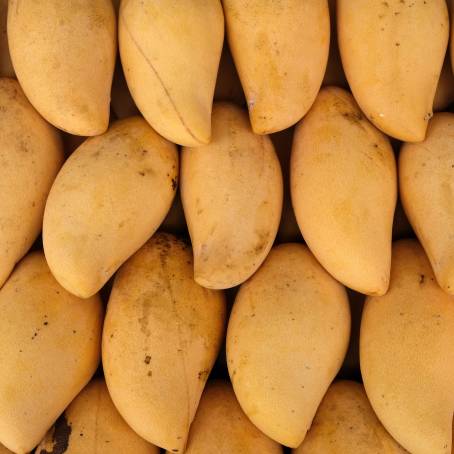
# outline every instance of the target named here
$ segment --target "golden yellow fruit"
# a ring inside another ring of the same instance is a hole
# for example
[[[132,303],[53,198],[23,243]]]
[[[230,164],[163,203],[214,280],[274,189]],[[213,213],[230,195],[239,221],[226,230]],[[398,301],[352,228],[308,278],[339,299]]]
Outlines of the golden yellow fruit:
[[[285,129],[299,121],[311,106],[321,85],[325,71],[329,51],[330,27],[328,4],[326,0],[287,0],[284,5],[282,2],[257,0],[223,0],[224,11],[226,19],[228,41],[245,94],[253,131],[258,134],[267,134]]]
[[[389,139],[371,124],[362,113],[351,95],[343,89],[328,87],[321,90],[311,110],[295,130],[291,161],[291,195],[296,218],[304,238],[313,253],[327,271],[346,286],[366,294],[384,294],[388,288],[391,260],[392,225],[397,195],[397,180],[395,159]]]
[[[23,259],[0,291],[0,356],[2,360],[2,371],[0,375],[0,442],[15,453],[24,454],[32,450],[42,439],[47,431],[68,405],[87,383],[97,368],[99,360],[103,310],[101,299],[97,295],[85,300],[75,297],[60,286],[52,275],[41,252],[34,252]]]
[[[235,393],[244,412],[259,429],[271,438],[286,446],[297,447],[303,440],[324,394],[340,368],[347,349],[350,331],[350,316],[348,299],[344,287],[332,278],[318,263],[307,248],[303,245],[289,243],[273,248],[265,262],[252,278],[242,285],[236,298],[229,321],[226,344],[228,369]]]
[[[210,142],[211,132],[211,116],[213,97],[224,35],[224,19],[220,0],[162,0],[145,2],[141,0],[122,0],[119,15],[119,35],[120,53],[125,76],[134,101],[145,118],[156,131],[173,142],[187,146],[194,146]]]
[[[222,292],[202,288],[193,280],[192,257],[189,247],[172,235],[158,233],[118,271],[108,305],[103,334],[103,365],[108,388],[115,405],[128,424],[144,439],[173,453],[182,453],[186,443],[190,425],[195,415],[200,397],[223,340],[226,309]]]
[[[213,135],[212,142],[206,146],[183,149],[181,167],[181,196],[194,254],[194,278],[199,284],[209,288],[228,288],[242,283],[254,273],[266,257],[274,241],[279,224],[282,207],[282,176],[278,160],[271,141],[268,137],[255,135],[251,130],[246,113],[233,104],[219,103],[213,107]]]
[[[178,169],[178,157],[176,146],[161,137],[140,117],[132,117],[113,124],[105,134],[85,141],[70,157],[65,163],[57,177],[49,195],[45,211],[43,229],[43,239],[46,258],[53,273],[64,288],[78,296],[87,297],[99,291],[121,264],[141,247],[157,229],[165,217],[171,205],[177,187]]]
[[[293,454],[347,454],[351,453],[372,454],[403,454],[407,452],[387,433],[375,414],[368,400],[362,384],[351,381],[340,381],[332,384],[325,395],[318,409],[310,430],[301,446],[293,451]]]
[[[401,200],[408,218],[430,261],[439,285],[449,293],[454,294],[454,168],[454,113],[438,113],[430,122],[426,138],[423,142],[414,144],[408,143],[403,145],[399,158],[399,179]]]
[[[159,449],[138,436],[126,423],[116,409],[110,397],[103,379],[95,379],[87,385],[81,393],[76,397],[36,449],[36,454],[54,453],[77,454],[159,454]]]
[[[220,454],[251,454],[255,453],[266,454],[282,454],[282,447],[257,429],[245,415],[237,401],[231,385],[219,380],[208,382],[203,394],[194,420],[191,427],[185,454],[213,453]],[[167,454],[172,454],[169,450]]]
[[[11,56],[17,77],[28,99],[46,120],[61,129],[74,135],[93,136],[103,133],[108,127],[110,108],[110,93],[116,54],[116,22],[115,13],[111,0],[41,0],[37,2],[32,1],[10,0],[8,12],[8,39]]]
[[[338,37],[343,66],[350,86],[354,96],[365,115],[380,129],[388,135],[404,141],[418,142],[424,139],[428,122],[431,117],[434,99],[448,43],[449,31],[449,18],[445,0],[389,0],[385,1],[369,0],[339,0],[337,5]]]
[[[43,120],[28,101],[17,81],[6,78],[0,78],[0,243],[0,288],[17,263],[27,252],[41,231],[44,209],[47,196],[56,175],[63,161],[63,153],[61,139],[57,131]]]
[[[428,260],[421,246],[414,240],[403,240],[394,244],[393,250],[390,286],[388,293],[384,296],[368,298],[363,313],[360,338],[360,357],[362,377],[368,397],[377,416],[388,431],[402,446],[413,454],[451,454],[452,422],[454,406],[454,312],[454,297],[447,294],[438,286]]]

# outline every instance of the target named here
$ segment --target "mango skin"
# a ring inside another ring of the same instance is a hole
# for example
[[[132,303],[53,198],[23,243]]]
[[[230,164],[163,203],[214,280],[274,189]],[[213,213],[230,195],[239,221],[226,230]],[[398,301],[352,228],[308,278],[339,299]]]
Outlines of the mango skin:
[[[392,0],[385,1],[365,0],[354,1],[346,0],[338,0],[337,8],[338,38],[343,67],[353,95],[367,118],[386,134],[403,141],[416,142],[424,139],[428,123],[431,117],[434,99],[448,43],[449,33],[449,18],[445,0],[414,0],[410,1]]]
[[[0,191],[1,195],[0,200],[0,289],[18,261],[26,254],[41,231],[44,209],[48,193],[60,167],[64,160],[61,138],[58,132],[39,115],[26,98],[16,79],[0,78]]]
[[[437,284],[429,262],[421,246],[414,240],[403,240],[395,243],[393,249],[390,289],[385,296],[367,298],[363,313],[360,336],[360,355],[361,371],[367,395],[376,414],[389,433],[406,449],[413,454],[451,454],[452,418],[454,407],[454,351],[452,347],[454,340],[454,298],[443,291]]]
[[[454,198],[453,194],[454,188],[453,174],[454,170],[454,113],[438,113],[430,122],[426,138],[423,142],[415,144],[408,143],[403,145],[399,157],[399,176],[401,200],[406,214],[430,261],[439,285],[448,293],[454,294],[454,242],[452,237],[454,233]]]
[[[96,295],[86,300],[79,299],[62,288],[51,274],[42,252],[34,252],[23,259],[0,291],[0,308],[2,315],[0,322],[0,352],[3,367],[0,376],[0,442],[15,453],[22,454],[30,452],[41,440],[58,417],[88,382],[98,366],[100,355],[101,334],[103,317],[103,307],[100,297]]]
[[[185,454],[196,454],[212,452],[219,454],[283,454],[282,447],[257,429],[250,421],[240,407],[230,384],[220,380],[215,380],[208,382],[203,394],[194,420],[191,427]],[[169,450],[167,454],[173,454]]]
[[[130,454],[159,454],[159,449],[139,437],[124,421],[116,409],[109,395],[104,380],[98,378],[91,381],[71,403],[64,413],[59,419],[56,424],[47,434],[36,450],[36,454],[58,452],[59,447],[66,444],[65,454],[77,454],[84,453],[109,454],[113,453]]]
[[[127,423],[144,439],[173,453],[183,453],[190,425],[195,415],[200,397],[223,340],[226,311],[225,301],[222,292],[204,289],[193,280],[191,248],[170,234],[158,233],[138,251],[117,273],[109,301],[104,325],[102,354],[106,382],[114,404]]]
[[[256,0],[222,0],[226,21],[228,41],[247,101],[253,131],[258,134],[268,134],[286,129],[301,119],[311,106],[322,83],[328,58],[330,35],[330,25],[328,4],[326,0],[288,0],[284,2]]]
[[[293,451],[293,454],[343,454],[350,453],[373,454],[403,454],[407,453],[386,431],[373,411],[362,385],[352,381],[339,381],[332,384],[325,395],[318,409],[310,430],[301,446]]]
[[[175,143],[186,146],[194,146],[209,143],[211,134],[211,113],[217,73],[222,50],[224,34],[224,18],[220,0],[161,0],[150,2],[144,2],[140,0],[123,0],[120,7],[119,18],[119,43],[121,59],[125,75],[132,97],[143,116],[158,133]]]
[[[140,117],[132,117],[113,124],[105,134],[85,141],[66,161],[56,179],[48,197],[43,221],[43,241],[46,258],[55,277],[67,290],[81,297],[88,297],[98,292],[119,267],[146,242],[157,229],[169,210],[177,188],[178,172],[178,157],[176,146],[161,137]]]
[[[252,422],[265,434],[285,446],[296,447],[302,443],[325,392],[341,367],[348,345],[350,333],[350,310],[345,288],[331,277],[317,262],[306,246],[294,243],[288,243],[273,248],[263,265],[238,291],[230,317],[227,333],[226,346],[228,370],[236,396],[243,410]]]
[[[269,137],[256,135],[251,130],[246,113],[233,104],[219,103],[213,107],[213,133],[212,142],[206,146],[183,149],[181,161],[181,197],[194,252],[194,278],[203,287],[219,289],[232,287],[242,283],[254,273],[263,261],[271,248],[279,226],[282,207],[283,182],[279,161]]]
[[[327,271],[346,286],[362,293],[371,294],[384,294],[388,288],[391,262],[391,249],[393,218],[397,200],[397,174],[394,154],[388,138],[378,130],[365,118],[351,95],[343,89],[327,87],[321,90],[312,108],[295,130],[291,159],[291,196],[296,218],[304,239],[313,253]]]
[[[116,55],[116,21],[115,12],[111,0],[48,0],[32,1],[10,0],[8,12],[8,41],[13,64],[17,77],[29,100],[45,119],[58,128],[75,135],[92,136],[103,133],[108,128],[110,109],[110,93]]]

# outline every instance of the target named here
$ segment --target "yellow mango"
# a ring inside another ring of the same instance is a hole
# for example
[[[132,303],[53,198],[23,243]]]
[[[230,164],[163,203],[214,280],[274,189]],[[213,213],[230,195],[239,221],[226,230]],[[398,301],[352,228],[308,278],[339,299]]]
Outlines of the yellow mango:
[[[429,262],[421,246],[414,240],[402,240],[394,244],[393,249],[390,289],[385,296],[367,298],[363,313],[360,337],[360,359],[362,376],[366,392],[374,410],[381,422],[391,435],[406,449],[413,454],[451,454],[452,422],[454,406],[454,312],[454,297],[447,294],[437,284]]]
[[[294,124],[302,118],[311,106],[321,85],[325,71],[329,52],[330,28],[329,12],[327,0],[288,0],[284,3],[270,0],[222,0],[226,22],[228,41],[246,98],[253,131],[258,134],[267,134],[285,129]]]
[[[23,259],[0,291],[0,356],[2,360],[2,371],[0,375],[0,442],[9,449],[18,454],[28,453],[38,444],[61,413],[88,382],[95,371],[99,363],[103,309],[101,299],[96,295],[87,300],[83,300],[69,293],[59,285],[52,275],[41,252],[34,252]]]
[[[339,88],[328,87],[321,90],[312,108],[303,121],[296,127],[291,158],[291,195],[297,221],[306,242],[315,256],[327,271],[346,286],[366,294],[384,294],[388,288],[391,260],[392,225],[397,195],[397,180],[395,159],[389,139],[366,119],[349,93]]]
[[[185,454],[215,453],[220,454],[251,454],[255,453],[266,454],[282,454],[282,447],[257,429],[250,421],[240,407],[230,384],[217,380],[207,384],[201,399],[195,418],[191,427]],[[169,450],[167,454],[172,454]]]
[[[108,305],[103,334],[103,364],[106,382],[114,404],[127,423],[144,439],[173,453],[182,453],[185,447],[190,425],[195,415],[200,397],[223,340],[226,309],[222,292],[202,288],[193,280],[192,257],[189,246],[171,235],[161,233],[156,235],[122,266],[115,279]]]
[[[187,146],[194,146],[209,143],[211,133],[211,115],[213,98],[224,35],[224,18],[220,0],[159,0],[155,1],[123,0],[120,7],[119,20],[119,40],[121,60],[131,94],[138,108],[145,118],[158,133],[175,143]]]
[[[100,290],[121,264],[142,246],[158,228],[169,210],[177,187],[178,169],[178,154],[175,146],[161,137],[140,117],[133,117],[115,122],[105,134],[86,140],[67,160],[59,173],[51,190],[46,204],[43,227],[43,240],[46,257],[53,274],[63,287],[78,296],[88,297]]]
[[[375,414],[368,400],[363,386],[352,381],[340,381],[332,384],[325,395],[318,409],[310,430],[301,446],[293,451],[293,454],[393,454],[403,454],[407,452],[387,433]]]
[[[194,278],[199,284],[209,288],[228,288],[242,283],[254,273],[263,261],[271,248],[278,229],[282,207],[282,176],[278,160],[271,141],[268,137],[255,135],[251,130],[246,113],[233,104],[219,103],[213,107],[213,133],[212,142],[204,147],[183,148],[181,166],[181,196],[194,254]]]
[[[433,103],[448,43],[449,31],[449,18],[445,0],[389,0],[385,1],[369,0],[338,0],[337,9],[338,37],[343,66],[353,95],[367,118],[386,134],[404,141],[417,142],[424,139],[428,122],[432,116]]]
[[[426,138],[423,142],[415,144],[408,143],[403,145],[399,158],[399,177],[401,200],[408,218],[430,261],[439,285],[449,293],[454,294],[454,179],[454,113],[439,113],[434,116],[430,123]]]
[[[14,68],[19,81],[28,99],[46,120],[61,129],[74,135],[93,136],[103,133],[108,128],[110,109],[110,94],[116,54],[116,21],[114,8],[110,0],[41,0],[37,2],[32,1],[10,0],[8,12],[8,35],[9,47]]]
[[[63,153],[61,139],[57,131],[40,116],[28,101],[17,81],[6,78],[0,78],[0,243],[0,288],[19,260],[26,254],[41,231],[44,209],[48,193],[63,161]]]
[[[139,437],[126,423],[116,409],[110,397],[103,379],[95,379],[87,385],[81,393],[76,397],[36,449],[36,454],[54,453],[75,454],[159,454],[159,449]]]
[[[332,278],[317,262],[306,246],[294,243],[288,243],[273,248],[261,268],[239,289],[230,317],[226,341],[228,370],[236,396],[244,412],[259,429],[271,438],[286,446],[297,447],[302,443],[325,392],[341,367],[348,346],[350,330],[350,316],[348,299],[344,287]]]

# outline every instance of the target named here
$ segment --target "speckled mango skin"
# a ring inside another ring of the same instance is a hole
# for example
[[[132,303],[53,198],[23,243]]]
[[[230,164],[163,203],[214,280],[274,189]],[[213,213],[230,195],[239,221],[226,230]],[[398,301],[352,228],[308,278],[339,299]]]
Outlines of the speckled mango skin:
[[[345,285],[359,292],[369,294],[384,294],[388,288],[391,262],[391,248],[393,220],[397,196],[397,174],[395,158],[389,139],[369,122],[361,112],[353,97],[345,90],[334,87],[327,87],[322,89],[310,111],[295,129],[290,166],[291,179],[290,183],[292,203],[297,221],[304,239],[315,256],[329,273]]]
[[[220,0],[157,0],[144,2],[140,0],[122,0],[119,15],[119,43],[121,59],[128,85],[135,102],[143,116],[158,133],[175,143],[186,146],[196,146],[209,143],[211,134],[211,112],[218,68],[221,55],[224,36],[224,18]]]
[[[43,241],[46,258],[55,277],[67,290],[81,297],[88,297],[99,291],[119,267],[146,242],[157,229],[165,217],[170,207],[176,191],[178,176],[178,154],[175,145],[162,138],[139,116],[115,122],[104,135],[88,139],[68,158],[54,182],[46,204],[43,227]]]
[[[122,267],[117,274],[109,301],[103,332],[103,363],[106,382],[113,402],[128,424],[144,439],[173,453],[182,453],[185,447],[190,425],[194,418],[204,386],[218,354],[224,335],[226,308],[222,292],[203,288],[194,281],[191,249],[183,242],[170,234],[158,233],[128,261]]]
[[[307,248],[300,244],[288,243],[273,248],[263,265],[239,290],[231,314],[227,331],[226,348],[228,369],[235,393],[243,410],[252,422],[269,437],[286,446],[297,447],[302,443],[324,394],[339,370],[346,353],[350,334],[350,311],[345,288],[331,277],[319,264]]]
[[[242,410],[229,383],[219,380],[209,381],[204,391],[194,420],[191,427],[185,454],[196,454],[212,452],[218,454],[252,454],[256,453],[265,454],[282,454],[282,447],[257,429],[246,416]],[[168,450],[166,454],[173,454]]]
[[[98,295],[83,300],[69,293],[59,285],[49,270],[42,252],[34,252],[23,259],[0,291],[0,308],[2,315],[0,322],[0,353],[2,360],[2,371],[0,375],[0,442],[15,453],[22,454],[29,453],[42,439],[47,431],[72,400],[90,380],[99,363],[103,314],[102,302]]]
[[[17,0],[10,0],[8,11],[8,42],[15,73],[29,100],[45,119],[60,129],[75,135],[92,136],[104,133],[108,126],[110,111],[110,93],[116,55],[116,21],[114,8],[110,0],[42,0],[38,2]]]
[[[352,381],[339,381],[332,384],[325,395],[318,409],[310,430],[301,446],[293,451],[293,454],[343,454],[350,453],[373,454],[403,454],[407,453],[388,433],[378,419],[372,408],[362,385]]]
[[[159,449],[138,436],[126,423],[115,408],[103,379],[97,378],[90,382],[71,403],[37,448],[35,454],[41,454],[57,452],[61,447],[67,445],[64,454],[79,454],[83,453],[110,454],[114,453],[129,454],[159,454]]]
[[[288,0],[283,2],[265,0],[222,0],[226,21],[228,41],[246,97],[253,131],[258,134],[268,134],[285,129],[299,121],[311,106],[322,83],[328,58],[330,35],[330,25],[328,4],[327,0]]]
[[[438,113],[430,122],[426,138],[423,142],[415,144],[408,143],[403,145],[399,157],[399,178],[401,199],[406,214],[430,261],[439,285],[448,293],[454,294],[454,194],[454,113]]]
[[[252,132],[246,113],[234,104],[218,103],[213,108],[213,135],[211,143],[205,146],[183,149],[181,167],[181,197],[194,252],[194,274],[196,282],[208,288],[228,288],[241,284],[255,272],[266,257],[271,248],[278,229],[282,211],[283,183],[279,161],[269,137],[256,135]]]
[[[47,196],[55,177],[63,162],[63,153],[61,139],[57,131],[40,116],[26,98],[16,79],[0,78],[0,241],[0,288],[6,280],[16,263],[26,254],[41,231],[43,215]]]
[[[443,291],[437,283],[429,262],[422,248],[416,240],[403,240],[395,243],[393,249],[390,288],[386,295],[367,298],[362,317],[360,337],[360,363],[365,389],[376,414],[389,433],[406,449],[413,454],[451,454],[452,420],[454,405],[454,297]]]
[[[433,104],[439,78],[447,48],[449,35],[449,20],[447,6],[445,0],[390,0],[386,1],[366,0],[338,0],[337,7],[338,38],[343,67],[353,94],[361,109],[370,121],[388,135],[404,141],[417,142],[424,139],[428,123],[432,115]]]

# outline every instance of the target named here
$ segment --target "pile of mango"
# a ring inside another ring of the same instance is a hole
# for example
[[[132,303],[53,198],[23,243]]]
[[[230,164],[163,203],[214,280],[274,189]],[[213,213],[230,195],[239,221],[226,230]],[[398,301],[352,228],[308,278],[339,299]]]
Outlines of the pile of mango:
[[[8,0],[0,0],[0,431],[0,454],[154,454],[163,450],[170,454],[451,454],[454,401],[454,113],[449,112],[454,102],[454,40],[449,53],[450,5],[444,0]]]

